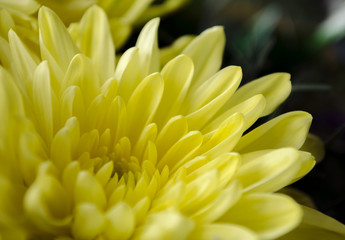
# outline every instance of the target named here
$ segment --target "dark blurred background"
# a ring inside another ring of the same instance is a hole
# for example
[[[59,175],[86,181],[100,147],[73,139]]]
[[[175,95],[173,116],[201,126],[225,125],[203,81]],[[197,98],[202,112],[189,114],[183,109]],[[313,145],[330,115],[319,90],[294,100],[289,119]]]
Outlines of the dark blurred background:
[[[310,196],[319,210],[345,223],[345,0],[277,0],[273,1],[263,0],[191,0],[183,9],[163,19],[160,26],[159,33],[160,46],[171,44],[174,39],[185,34],[198,34],[207,28],[216,25],[223,25],[227,39],[223,65],[238,65],[242,67],[244,76],[242,84],[256,78],[272,72],[289,72],[292,76],[293,91],[286,102],[276,110],[271,117],[292,110],[305,110],[314,116],[311,132],[320,137],[325,142],[325,157],[307,176],[293,185]]]

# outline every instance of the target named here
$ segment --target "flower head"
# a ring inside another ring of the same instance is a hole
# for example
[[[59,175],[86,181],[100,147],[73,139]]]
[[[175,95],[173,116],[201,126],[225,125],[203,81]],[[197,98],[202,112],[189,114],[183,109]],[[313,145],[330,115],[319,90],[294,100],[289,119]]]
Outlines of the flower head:
[[[288,74],[276,73],[258,79],[237,89],[242,76],[240,67],[232,66],[219,70],[225,40],[222,28],[217,26],[207,30],[190,42],[182,53],[161,67],[156,37],[159,20],[155,19],[146,24],[139,37],[136,46],[127,50],[121,57],[115,67],[114,47],[106,14],[100,7],[92,6],[85,14],[77,26],[70,33],[55,13],[44,7],[40,9],[38,17],[40,56],[33,54],[13,30],[8,33],[8,44],[1,45],[11,57],[11,66],[0,66],[0,185],[0,231],[3,239],[215,239],[272,239],[283,235],[298,226],[302,220],[302,207],[289,197],[275,192],[306,174],[314,166],[314,159],[310,153],[298,150],[305,142],[312,116],[300,111],[284,114],[244,134],[257,119],[270,113],[288,96],[291,87]]]

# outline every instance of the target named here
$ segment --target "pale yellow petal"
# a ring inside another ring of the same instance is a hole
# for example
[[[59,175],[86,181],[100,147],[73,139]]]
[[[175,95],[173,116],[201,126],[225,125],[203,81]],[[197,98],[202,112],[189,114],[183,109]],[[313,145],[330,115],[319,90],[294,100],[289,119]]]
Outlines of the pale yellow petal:
[[[91,240],[95,238],[99,234],[102,232],[106,225],[106,220],[104,215],[97,206],[90,203],[83,203],[76,206],[74,210],[74,217],[73,222],[71,228],[72,234],[74,238],[79,239]]]
[[[35,13],[38,9],[40,5],[34,0],[23,0],[19,1],[7,0],[0,0],[0,7],[9,8],[16,11],[23,12],[29,15]]]
[[[70,86],[74,85],[79,86],[83,94],[84,102],[85,104],[89,104],[96,96],[99,92],[100,86],[100,82],[95,71],[93,64],[89,58],[82,54],[78,54],[73,57],[67,69],[64,77],[62,86],[62,90],[64,90]]]
[[[295,228],[301,222],[303,213],[301,207],[289,197],[281,194],[256,193],[254,194],[245,195],[223,216],[217,221],[222,222],[227,222],[241,225],[250,229],[256,233],[262,239],[274,239],[285,234]]]
[[[136,20],[146,9],[153,1],[154,0],[134,0],[130,6],[130,8],[121,16],[121,20],[126,23],[133,24]]]
[[[128,134],[131,140],[135,143],[146,124],[151,121],[156,110],[159,104],[161,97],[163,93],[164,85],[162,77],[159,73],[155,73],[148,76],[140,83],[131,96],[129,100],[127,105],[128,121],[128,128],[129,132]]]
[[[0,37],[0,60],[3,67],[7,69],[10,69],[10,67],[13,61],[12,58],[10,47],[9,43],[2,37]]]
[[[257,152],[256,156],[252,158],[253,153],[248,156],[251,160],[247,159],[246,155],[243,155],[243,164],[237,173],[237,177],[240,181],[243,187],[245,192],[273,192],[278,190],[284,187],[289,184],[291,180],[295,178],[299,169],[298,158],[299,156],[298,151],[292,148],[283,148],[277,150]]]
[[[127,102],[129,98],[142,79],[141,78],[140,67],[139,69],[140,64],[139,49],[134,47],[127,50],[121,57],[117,65],[115,73],[115,77],[119,82],[119,88],[118,92],[121,97]]]
[[[311,115],[305,112],[299,111],[291,112],[279,116],[271,120],[251,131],[242,137],[237,145],[234,150],[243,153],[260,150],[267,149],[273,149],[285,147],[293,147],[299,149],[303,144],[307,136],[310,125],[312,119]],[[291,133],[293,133],[293,137],[291,137]]]
[[[189,114],[186,117],[188,124],[191,129],[199,129],[205,125],[217,112],[236,90],[240,82],[242,76],[242,72],[240,68],[235,66],[231,66],[221,70],[194,90],[191,90],[187,98],[186,102],[185,107],[183,113]]]
[[[260,94],[258,94],[239,104],[224,112],[220,111],[219,110],[220,115],[216,118],[207,124],[206,125],[202,130],[203,133],[208,133],[216,129],[222,122],[235,113],[240,113],[243,115],[244,119],[244,125],[243,130],[245,130],[252,126],[255,121],[259,118],[265,107],[266,102],[264,97]]]
[[[135,224],[135,218],[133,209],[127,204],[124,202],[120,202],[107,211],[106,216],[108,225],[107,223],[104,233],[104,234],[107,238],[108,239],[128,239],[132,234],[134,230]]]
[[[222,61],[222,57],[225,44],[225,37],[223,28],[219,26],[215,26],[206,30],[190,42],[187,47],[183,50],[182,54],[184,54],[192,58],[195,68],[195,73],[193,78],[192,87],[196,87],[200,86],[203,82],[216,73],[219,69],[221,65]]]
[[[345,239],[345,225],[332,218],[321,213],[314,209],[308,207],[302,206],[303,212],[303,216],[302,223],[298,227],[282,237],[278,240],[298,239],[309,240],[320,239],[324,239],[341,240]]]
[[[26,47],[22,42],[14,31],[10,30],[8,34],[10,47],[12,55],[12,72],[14,76],[16,76],[15,80],[16,80],[18,86],[24,95],[25,96],[30,96],[31,88],[32,88],[31,83],[34,72],[37,66],[37,64]]]
[[[160,67],[159,58],[159,52],[157,38],[157,34],[159,22],[158,17],[148,22],[141,31],[137,41],[136,45],[139,49],[140,62],[141,76],[145,77],[151,73],[158,72]]]
[[[250,98],[255,95],[260,94],[264,95],[266,102],[266,106],[262,116],[268,115],[288,97],[291,91],[290,74],[284,73],[275,73],[260,78],[252,81],[248,83],[243,86],[238,90],[224,107],[223,109],[228,109]]]
[[[59,182],[56,178],[52,176],[47,174],[43,174],[38,177],[34,183],[30,186],[25,195],[23,205],[24,203],[24,208],[30,219],[38,228],[49,233],[60,234],[66,234],[68,231],[68,226],[71,221],[70,210],[71,212],[71,204],[67,198],[67,194]]]
[[[95,5],[87,10],[80,22],[79,29],[80,27],[80,35],[78,44],[80,49],[84,54],[90,58],[94,66],[97,70],[101,82],[105,82],[107,79],[113,75],[115,67],[115,51],[110,31],[110,29],[106,14],[100,7]]]
[[[223,223],[216,223],[212,224],[201,226],[196,229],[195,230],[188,239],[192,240],[196,239],[203,240],[216,240],[214,239],[221,240],[257,240],[259,239],[257,235],[249,229],[239,225]]]
[[[102,186],[100,182],[93,176],[88,172],[86,171],[81,171],[78,175],[76,182],[74,193],[74,199],[76,204],[81,203],[91,203],[98,207],[98,208],[102,210],[106,205],[106,197]]]
[[[48,65],[46,61],[44,61],[40,64],[39,64],[34,73],[33,80],[33,104],[35,111],[35,115],[37,116],[38,132],[40,132],[46,142],[49,144],[53,136],[54,129],[53,128],[53,110],[51,92],[50,75]]]
[[[147,240],[160,239],[169,240],[182,239],[186,239],[189,233],[193,230],[194,226],[194,222],[177,211],[172,209],[169,209],[155,213],[150,214],[147,218],[146,222],[142,227],[138,229],[138,231],[134,237],[134,239]]]
[[[165,65],[161,72],[164,82],[165,90],[160,105],[155,116],[155,122],[159,125],[165,124],[168,119],[173,116],[177,114],[183,105],[185,97],[189,88],[193,75],[194,70],[194,66],[192,60],[188,56],[184,55],[180,55],[175,58]]]
[[[69,64],[74,55],[76,55],[79,51],[64,25],[57,15],[51,10],[43,6],[39,11],[38,17],[40,40],[40,45],[45,47],[49,52],[42,52],[42,58],[48,60],[52,57],[63,71],[66,71]],[[51,56],[47,56],[48,53]]]

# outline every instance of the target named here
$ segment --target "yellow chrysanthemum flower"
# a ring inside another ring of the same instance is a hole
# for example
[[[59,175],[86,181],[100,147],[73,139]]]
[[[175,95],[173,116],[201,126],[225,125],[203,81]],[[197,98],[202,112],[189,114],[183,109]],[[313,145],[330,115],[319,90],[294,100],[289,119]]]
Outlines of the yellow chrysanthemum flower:
[[[233,66],[220,69],[225,39],[221,26],[208,29],[189,43],[180,54],[161,68],[156,36],[159,21],[155,18],[144,27],[135,46],[124,53],[115,67],[114,47],[106,14],[100,7],[92,6],[70,34],[55,13],[43,6],[38,15],[40,57],[31,52],[13,29],[8,32],[8,43],[2,43],[0,55],[7,55],[11,64],[0,66],[0,219],[0,239],[99,239],[275,239],[291,231],[292,236],[313,236],[315,228],[324,235],[331,234],[341,239],[345,227],[334,220],[325,217],[327,224],[321,226],[313,221],[311,214],[322,220],[323,215],[301,206],[288,196],[275,192],[306,174],[314,166],[314,157],[309,153],[298,150],[305,142],[312,116],[300,111],[284,114],[244,134],[247,129],[260,117],[271,113],[289,94],[291,88],[288,74],[276,73],[258,79],[237,89],[241,79],[241,68]]]
[[[73,22],[78,22],[88,8],[96,4],[103,8],[108,17],[113,40],[117,47],[122,46],[129,36],[133,26],[143,24],[154,17],[163,16],[174,11],[184,5],[189,0],[166,0],[162,1],[158,4],[154,3],[154,0],[74,0],[0,0],[0,9],[3,7],[12,9],[19,13],[31,15],[36,13],[40,6],[46,6],[52,9],[56,12],[66,25],[68,25]]]

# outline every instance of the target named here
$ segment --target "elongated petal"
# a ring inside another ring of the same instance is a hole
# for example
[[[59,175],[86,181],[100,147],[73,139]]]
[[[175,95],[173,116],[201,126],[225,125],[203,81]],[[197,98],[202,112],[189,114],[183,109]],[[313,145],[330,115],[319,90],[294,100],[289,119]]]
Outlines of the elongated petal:
[[[299,149],[303,144],[307,136],[308,131],[311,123],[312,118],[310,114],[300,111],[296,111],[281,115],[260,126],[243,136],[235,148],[235,151],[238,151],[242,153],[265,149],[272,149],[284,147],[293,147]],[[294,137],[290,137],[292,132],[294,133]]]
[[[245,192],[249,191],[252,192],[273,192],[278,190],[282,188],[288,184],[291,180],[295,178],[299,169],[300,165],[297,161],[298,161],[298,151],[292,148],[283,148],[277,150],[269,151],[257,152],[256,157],[248,156],[251,160],[246,159],[246,155],[243,156],[243,164],[237,174],[237,177],[240,181],[243,187]],[[253,155],[253,153],[248,155]]]
[[[50,142],[53,136],[53,110],[51,92],[51,88],[49,71],[47,62],[45,61],[40,64],[36,69],[33,78],[33,94],[34,106],[38,122],[40,126],[39,130],[48,144]]]
[[[241,102],[246,100],[255,95],[260,94],[264,95],[266,102],[266,106],[262,116],[268,115],[287,98],[291,91],[290,75],[286,73],[275,73],[260,78],[250,82],[241,87],[234,95],[224,107],[224,110],[234,106]]]
[[[141,71],[141,77],[145,77],[150,74],[159,71],[159,53],[157,39],[157,32],[159,23],[159,19],[156,18],[147,23],[142,30],[138,38],[136,45],[139,49],[140,60],[141,66],[140,65]]]
[[[143,80],[135,90],[129,100],[127,105],[128,115],[129,122],[128,123],[129,135],[134,142],[138,139],[140,133],[147,123],[152,120],[152,118],[159,104],[159,102],[163,93],[164,84],[160,74],[156,73],[148,76]]]
[[[250,229],[256,233],[262,239],[273,239],[283,235],[295,228],[302,220],[302,210],[298,204],[294,202],[291,198],[281,194],[271,194],[258,193],[254,194],[244,195],[240,201],[234,206],[222,217],[217,221],[222,222],[224,221],[241,225]]]
[[[51,10],[43,6],[39,11],[38,20],[39,24],[40,40],[40,44],[44,46],[48,51],[48,53],[42,52],[42,54],[50,54],[52,58],[53,58],[63,71],[66,71],[70,61],[79,51],[66,29],[64,25],[57,15]],[[50,56],[42,55],[42,58],[49,61]]]
[[[298,227],[282,237],[278,240],[299,239],[311,240],[318,239],[324,239],[341,240],[345,238],[345,225],[321,213],[314,209],[302,205],[303,212],[303,216],[302,223]]]
[[[155,117],[155,122],[161,125],[165,123],[170,117],[176,115],[179,111],[183,105],[182,104],[187,92],[192,79],[194,70],[194,66],[192,60],[188,56],[184,55],[180,55],[169,62],[162,70],[162,76],[164,80],[165,89],[168,89],[164,93],[159,107],[157,113]]]
[[[219,70],[221,65],[223,52],[225,44],[225,37],[223,27],[217,26],[208,29],[195,38],[183,51],[182,53],[192,58],[193,62],[195,66],[195,73],[193,78],[192,87],[197,87],[201,85],[204,81],[210,77]]]
[[[84,15],[81,21],[79,26],[80,30],[79,45],[80,49],[84,54],[90,58],[94,66],[98,71],[99,79],[100,77],[101,82],[105,82],[107,79],[113,75],[115,67],[115,51],[106,14],[101,8],[95,5],[89,9]]]

